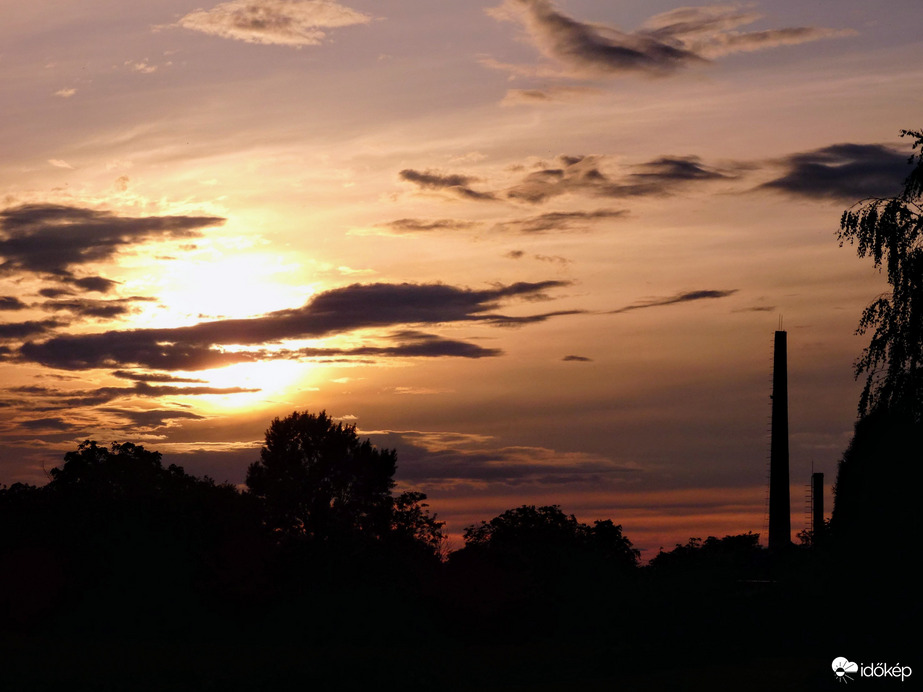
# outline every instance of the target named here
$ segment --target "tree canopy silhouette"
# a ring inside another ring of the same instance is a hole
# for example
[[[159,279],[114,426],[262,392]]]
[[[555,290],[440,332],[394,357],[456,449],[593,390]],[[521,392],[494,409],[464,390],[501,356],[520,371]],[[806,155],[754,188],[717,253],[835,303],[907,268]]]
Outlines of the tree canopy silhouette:
[[[904,190],[899,196],[864,200],[843,213],[838,234],[841,247],[846,242],[855,244],[860,257],[871,257],[876,267],[885,270],[892,289],[890,295],[881,296],[866,308],[862,315],[857,332],[861,334],[872,331],[871,341],[856,363],[856,377],[867,376],[859,404],[859,413],[862,417],[875,408],[903,409],[918,421],[923,413],[923,206],[923,131],[903,130],[900,135],[913,137],[913,153],[909,160],[916,164],[904,183]]]
[[[442,558],[446,538],[442,530],[444,522],[438,521],[435,514],[430,514],[424,493],[416,491],[405,491],[393,499],[391,519],[391,543],[403,547],[414,547]]]
[[[319,540],[354,534],[380,536],[388,530],[396,456],[394,451],[375,449],[369,440],[360,441],[353,425],[332,422],[324,410],[318,414],[297,411],[283,419],[274,418],[265,434],[265,443],[260,452],[260,460],[249,465],[245,481],[250,491],[265,503],[265,517],[270,528],[291,536],[303,536]]]
[[[174,635],[193,614],[201,613],[209,599],[225,597],[243,581],[233,562],[246,558],[245,540],[262,532],[253,501],[234,486],[188,475],[179,465],[163,466],[160,453],[129,443],[114,443],[108,448],[88,439],[64,456],[64,464],[49,471],[51,482],[40,488],[19,485],[0,492],[0,567],[10,566],[27,575],[47,572],[40,597],[20,579],[14,592],[0,576],[0,592],[11,593],[11,599],[45,604],[41,609],[21,610],[11,621],[27,627],[54,626],[68,627],[79,622],[82,632],[92,637],[111,629],[112,622],[126,620],[125,631]],[[234,560],[224,559],[225,546],[234,546]],[[0,622],[3,618],[4,599],[0,597]]]
[[[546,559],[554,554],[592,553],[618,566],[635,567],[640,559],[640,552],[632,547],[631,541],[622,534],[621,525],[616,525],[610,520],[598,520],[591,526],[577,521],[574,515],[566,515],[558,505],[540,507],[525,505],[506,511],[489,521],[467,527],[464,532],[466,549],[531,561],[537,558]]]
[[[704,542],[699,538],[691,537],[686,544],[676,544],[673,550],[666,552],[662,549],[650,562],[649,568],[656,573],[670,575],[679,575],[687,579],[692,573],[713,580],[718,579],[722,581],[751,577],[759,571],[764,555],[764,550],[759,543],[759,534],[750,532],[745,534],[727,535],[720,539],[714,536],[707,537]]]
[[[881,409],[871,412],[856,423],[854,435],[839,464],[834,492],[834,506],[830,526],[833,536],[854,545],[860,544],[894,548],[896,555],[903,554],[919,533],[920,525],[919,490],[923,477],[920,455],[923,444],[923,423],[913,420],[906,414]]]
[[[75,490],[113,497],[127,497],[154,494],[194,484],[199,480],[185,474],[181,467],[174,465],[164,468],[161,462],[161,454],[130,443],[112,443],[111,448],[101,447],[93,440],[86,440],[79,445],[77,450],[65,453],[63,466],[54,468],[50,472],[51,480],[49,489],[64,491]]]
[[[368,439],[360,440],[354,425],[335,424],[325,411],[316,414],[296,411],[286,418],[273,420],[266,432],[259,460],[248,467],[246,482],[251,493],[263,502],[265,522],[269,528],[291,538],[306,538],[316,542],[348,541],[354,539],[387,539],[391,544],[418,545],[438,554],[443,542],[442,523],[427,511],[424,493],[406,492],[395,498],[390,494],[395,484],[396,451],[375,448]]]

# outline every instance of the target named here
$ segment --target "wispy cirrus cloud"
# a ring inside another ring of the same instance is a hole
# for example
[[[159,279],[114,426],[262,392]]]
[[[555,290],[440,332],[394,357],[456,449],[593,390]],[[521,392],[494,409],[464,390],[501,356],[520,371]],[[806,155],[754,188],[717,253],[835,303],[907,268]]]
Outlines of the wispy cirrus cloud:
[[[627,216],[629,212],[623,209],[599,209],[590,211],[550,212],[530,217],[500,222],[493,227],[498,230],[529,234],[537,234],[551,232],[562,232],[580,230],[585,230],[591,225],[600,221],[623,218]]]
[[[683,292],[671,296],[646,299],[608,312],[608,314],[619,314],[635,310],[706,300],[716,299],[728,297],[738,292],[738,289],[722,290],[713,290],[708,289]]]
[[[814,27],[795,27],[754,31],[738,30],[761,19],[761,15],[735,5],[719,5],[681,8],[653,16],[635,31],[626,31],[613,26],[583,22],[565,14],[549,0],[506,0],[499,6],[488,10],[488,14],[499,21],[512,21],[523,27],[527,40],[555,67],[537,66],[492,65],[522,75],[547,75],[556,73],[560,77],[593,78],[631,73],[662,76],[694,64],[703,64],[730,53],[760,50],[839,36],[852,35],[853,31]]]
[[[566,211],[550,212],[533,216],[499,221],[491,226],[492,232],[531,234],[554,232],[584,231],[598,222],[626,217],[630,213],[624,209],[597,209],[589,211]],[[483,222],[458,219],[424,219],[404,218],[378,225],[384,231],[402,235],[438,233],[442,232],[450,233],[474,230],[483,227]]]
[[[776,310],[776,306],[750,306],[736,309],[732,311],[737,313],[756,312],[773,312]]]
[[[572,263],[573,260],[568,259],[564,257],[555,255],[550,256],[541,254],[534,254],[528,255],[524,250],[510,250],[504,254],[504,257],[515,260],[519,260],[528,256],[537,261],[545,262],[562,265],[566,265]]]
[[[429,170],[425,171],[420,171],[413,169],[402,169],[398,176],[403,180],[414,184],[423,189],[428,190],[446,191],[465,199],[480,201],[496,201],[496,197],[493,193],[474,190],[470,185],[478,179],[460,174],[446,174]]]
[[[581,156],[560,155],[552,164],[539,164],[537,168],[523,177],[520,181],[506,190],[505,195],[509,199],[537,204],[564,194],[578,194],[592,197],[625,198],[669,194],[685,184],[726,179],[729,175],[705,164],[696,156],[664,156],[631,167],[627,173],[618,177],[604,169],[606,157],[593,155]]]
[[[139,431],[148,432],[172,426],[178,421],[187,420],[205,420],[204,416],[185,410],[161,409],[137,409],[115,408],[101,408],[100,412],[112,414],[121,419],[128,425],[133,432]]]
[[[123,66],[130,71],[143,74],[152,74],[158,70],[159,66],[155,64],[151,64],[148,59],[137,61],[128,60],[123,63]]]
[[[368,23],[372,20],[371,16],[330,0],[233,0],[215,6],[208,10],[198,9],[184,16],[177,22],[176,26],[220,37],[258,44],[271,44],[296,47],[320,45],[326,37],[327,30]]]
[[[34,386],[13,387],[7,390],[13,394],[27,394],[33,402],[40,405],[42,400],[58,409],[62,405],[70,407],[90,407],[125,398],[157,398],[167,396],[189,396],[216,395],[259,392],[256,388],[199,386],[193,387],[168,385],[154,386],[144,382],[136,382],[132,387],[101,387],[92,389],[72,390]]]
[[[135,372],[123,370],[117,370],[110,373],[115,377],[141,382],[199,384],[206,383],[206,380],[197,378],[181,377],[175,376],[169,373],[147,372]]]
[[[453,433],[415,431],[377,431],[368,434],[376,444],[398,450],[401,463],[401,479],[427,488],[474,487],[519,486],[529,484],[548,484],[597,483],[634,477],[640,472],[639,466],[632,462],[620,462],[602,455],[579,452],[563,452],[548,448],[531,446],[498,446],[490,438]]]
[[[478,358],[498,356],[502,354],[501,349],[487,348],[468,342],[446,338],[435,335],[409,330],[405,330],[387,337],[391,344],[378,346],[362,346],[350,348],[304,348],[290,353],[295,356],[305,358],[356,357],[382,357],[433,358],[445,357]]]
[[[851,29],[839,29],[819,27],[790,27],[752,31],[737,31],[741,27],[748,26],[765,17],[760,13],[749,11],[742,5],[711,5],[707,6],[680,8],[656,15],[648,20],[638,32],[664,42],[676,42],[703,59],[712,59],[739,52],[749,52],[805,43],[830,38],[854,36],[857,32]]]
[[[475,202],[503,200],[539,204],[555,197],[567,194],[618,199],[646,196],[668,195],[687,185],[732,178],[737,171],[726,172],[705,163],[697,156],[663,156],[628,166],[613,163],[610,157],[603,155],[562,155],[550,161],[541,161],[531,164],[531,170],[495,190],[475,190],[471,185],[480,179],[468,175],[427,170],[405,169],[399,172],[400,179],[414,184],[421,189],[447,192],[458,198]],[[406,227],[409,232],[455,226],[466,223],[453,220],[440,220],[427,227],[425,221],[406,219],[396,223],[396,228]],[[570,221],[595,219],[610,218],[621,213],[610,210],[598,210],[589,212],[573,212]],[[543,219],[535,216],[536,229],[556,218],[549,214]],[[568,217],[563,213],[556,221],[566,223]],[[527,221],[521,230],[530,226]]]
[[[525,89],[509,89],[500,103],[501,106],[511,106],[545,104],[562,104],[571,102],[576,98],[586,97],[600,92],[599,90],[587,87],[569,86],[546,86],[541,88]],[[501,67],[494,61],[482,60],[482,64],[494,67]]]
[[[53,312],[66,312],[76,316],[107,320],[131,314],[137,311],[135,303],[155,302],[157,299],[140,296],[131,296],[123,298],[110,300],[99,300],[76,298],[65,300],[57,300],[47,301],[39,305],[43,310]]]
[[[807,152],[793,154],[781,160],[781,165],[786,169],[783,175],[761,185],[759,189],[781,192],[802,197],[829,199],[839,201],[858,200],[863,198],[892,196],[900,193],[902,180],[909,174],[908,159],[909,154],[883,145],[843,143],[825,147]]]
[[[448,218],[434,219],[403,218],[380,224],[377,227],[396,234],[417,234],[437,232],[450,232],[465,231],[480,227],[479,222]]]
[[[636,165],[633,172],[629,175],[629,179],[635,183],[640,191],[645,189],[644,182],[651,182],[656,185],[671,183],[675,184],[685,182],[711,180],[729,177],[727,174],[704,165],[698,156],[662,156],[652,160]]]

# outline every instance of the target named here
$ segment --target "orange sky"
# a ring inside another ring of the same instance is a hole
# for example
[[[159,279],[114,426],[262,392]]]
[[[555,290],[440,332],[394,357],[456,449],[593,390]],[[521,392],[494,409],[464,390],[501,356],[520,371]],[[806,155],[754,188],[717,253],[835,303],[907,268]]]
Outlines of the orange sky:
[[[558,504],[582,521],[611,517],[650,558],[659,546],[715,534],[764,530],[772,335],[782,317],[789,336],[793,531],[804,527],[803,490],[813,468],[827,474],[829,512],[836,463],[851,435],[858,393],[851,366],[865,342],[853,333],[861,310],[886,286],[876,271],[834,240],[840,213],[859,198],[899,192],[910,150],[899,130],[920,127],[923,40],[918,2],[759,3],[689,7],[677,3],[514,0],[484,2],[247,0],[202,5],[199,0],[160,0],[128,8],[114,0],[38,1],[5,6],[0,36],[0,75],[4,88],[0,182],[0,483],[36,482],[82,439],[140,442],[193,472],[240,484],[270,420],[296,410],[325,411],[398,452],[398,482],[425,491],[452,533],[521,503]]]

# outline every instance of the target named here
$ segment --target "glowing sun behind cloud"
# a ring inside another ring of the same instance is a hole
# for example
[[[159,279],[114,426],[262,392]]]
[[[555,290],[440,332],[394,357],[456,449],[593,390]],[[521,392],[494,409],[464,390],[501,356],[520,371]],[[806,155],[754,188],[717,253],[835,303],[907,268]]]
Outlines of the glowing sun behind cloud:
[[[298,391],[310,388],[309,381],[312,369],[306,363],[289,360],[271,360],[256,362],[235,364],[227,367],[197,372],[191,374],[207,382],[209,386],[220,388],[239,388],[247,391],[225,394],[200,396],[196,398],[198,404],[214,411],[222,411],[259,408],[263,406],[278,406],[287,397]]]
[[[161,314],[157,320],[164,323],[149,326],[177,326],[178,322],[195,323],[204,318],[245,318],[304,304],[314,291],[301,285],[295,286],[285,282],[283,275],[292,273],[291,268],[275,256],[268,254],[218,254],[212,259],[175,260],[165,264],[155,280],[162,286],[158,291],[162,304],[167,308],[167,314]]]

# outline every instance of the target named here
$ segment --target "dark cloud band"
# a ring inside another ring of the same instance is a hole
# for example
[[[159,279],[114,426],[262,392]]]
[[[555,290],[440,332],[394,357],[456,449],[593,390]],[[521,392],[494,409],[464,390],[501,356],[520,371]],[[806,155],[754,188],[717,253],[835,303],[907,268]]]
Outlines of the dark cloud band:
[[[635,310],[711,299],[715,299],[727,297],[737,293],[738,289],[733,289],[729,290],[698,290],[680,293],[673,296],[662,298],[656,298],[635,303],[609,312],[608,314],[619,314]]]
[[[27,305],[17,298],[13,296],[0,296],[0,311],[16,311],[25,309]]]
[[[847,143],[834,145],[808,152],[791,155],[782,161],[787,170],[784,175],[762,185],[761,189],[772,190],[802,197],[829,199],[840,201],[856,200],[871,197],[892,196],[899,193],[902,182],[909,172],[908,165],[908,154],[882,145],[856,144]]]
[[[182,328],[109,331],[104,333],[60,336],[41,342],[28,342],[20,348],[20,358],[48,366],[71,370],[133,366],[161,370],[200,370],[271,356],[271,352],[223,351],[222,346],[260,346],[298,338],[318,338],[365,328],[384,328],[408,325],[477,322],[501,326],[511,326],[541,321],[566,312],[556,312],[522,316],[512,316],[494,312],[502,302],[513,299],[538,300],[546,298],[546,290],[568,285],[560,280],[532,283],[523,282],[481,290],[474,290],[441,284],[355,284],[321,293],[301,308],[274,312],[257,318],[213,321]],[[466,355],[470,357],[496,354],[487,349],[419,338],[392,350],[394,354],[417,355],[441,350],[442,355]],[[377,355],[385,355],[389,349],[384,346]]]
[[[478,201],[493,201],[498,198],[491,193],[477,191],[470,187],[471,182],[476,182],[477,178],[456,174],[443,174],[430,171],[423,172],[412,169],[404,169],[399,172],[400,179],[410,182],[423,189],[432,190],[445,190],[453,193],[463,198]]]
[[[144,382],[137,382],[131,387],[105,387],[83,390],[64,390],[35,386],[30,386],[11,388],[10,392],[30,395],[33,399],[40,398],[54,399],[55,406],[82,407],[90,407],[125,398],[157,398],[167,396],[187,396],[220,395],[257,392],[261,390],[253,388],[229,387],[220,388],[207,386],[193,387],[167,385],[163,386],[153,386]]]
[[[584,212],[580,211],[568,212],[551,212],[535,216],[502,222],[497,224],[495,228],[502,231],[508,231],[529,234],[583,230],[596,222],[627,217],[629,212],[625,210],[609,209],[599,209],[594,211]]]
[[[25,204],[0,211],[0,274],[30,273],[53,276],[85,291],[107,292],[115,285],[111,280],[96,276],[76,277],[72,271],[77,267],[108,260],[121,250],[150,241],[198,237],[203,229],[225,223],[225,218],[209,216],[165,216],[133,217],[119,216],[111,212],[72,206],[48,204]]]
[[[814,27],[794,27],[748,32],[738,29],[756,21],[761,16],[733,5],[720,5],[682,8],[654,16],[638,29],[630,32],[611,26],[582,22],[563,13],[550,0],[506,0],[501,6],[489,11],[496,19],[516,21],[522,25],[534,46],[546,57],[562,65],[567,76],[581,78],[632,73],[662,76],[691,65],[702,64],[729,53],[746,52],[802,43],[830,37],[850,35],[854,32]],[[504,65],[496,65],[515,72],[529,74],[529,68]]]
[[[551,166],[546,165],[528,174],[505,192],[509,199],[537,204],[564,194],[578,194],[588,196],[620,199],[647,196],[667,195],[686,185],[727,178],[726,174],[707,166],[694,156],[685,157],[665,156],[634,166],[627,175],[616,177],[603,170],[605,156],[559,156]]]

